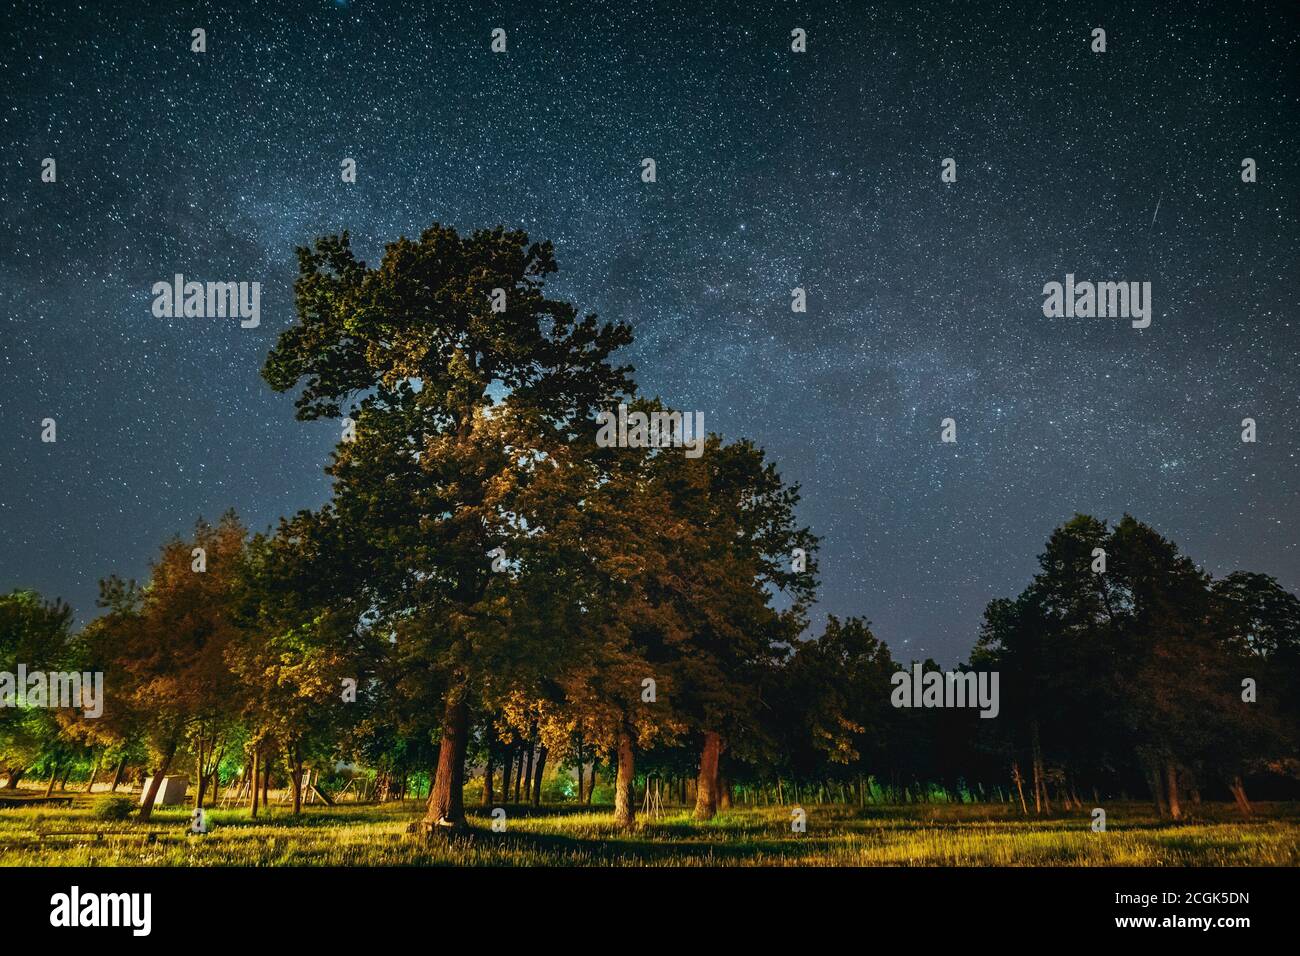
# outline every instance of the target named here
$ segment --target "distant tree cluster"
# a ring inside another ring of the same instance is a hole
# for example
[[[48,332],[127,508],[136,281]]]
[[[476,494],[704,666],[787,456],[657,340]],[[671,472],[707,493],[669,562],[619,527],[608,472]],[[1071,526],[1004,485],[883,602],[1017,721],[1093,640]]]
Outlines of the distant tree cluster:
[[[545,295],[545,279],[557,269],[551,245],[499,228],[466,235],[438,226],[388,245],[376,269],[356,259],[345,232],[298,251],[297,319],[269,353],[263,376],[276,391],[294,392],[299,419],[340,419],[329,502],[251,537],[233,514],[164,545],[144,586],[112,577],[101,583],[101,615],[74,634],[69,608],[21,591],[0,599],[0,666],[104,672],[106,701],[98,720],[72,710],[0,709],[0,764],[11,788],[36,767],[54,783],[73,766],[114,767],[114,790],[129,767],[147,768],[155,788],[179,758],[191,762],[200,807],[237,767],[257,811],[275,766],[302,809],[304,772],[349,759],[380,774],[398,796],[411,776],[428,773],[427,832],[464,826],[467,772],[478,778],[483,802],[540,801],[546,766],[576,770],[571,800],[590,803],[600,778],[611,784],[616,823],[635,823],[638,787],[653,776],[707,819],[736,800],[855,800],[994,799],[1044,812],[1143,788],[1173,816],[1204,788],[1223,788],[1247,811],[1246,780],[1256,776],[1296,777],[1300,719],[1300,601],[1266,575],[1239,573],[1214,581],[1154,530],[1127,516],[1114,527],[1080,515],[1055,532],[1026,591],[989,604],[968,669],[999,672],[1002,704],[994,720],[967,709],[895,709],[890,682],[901,666],[863,620],[830,618],[818,637],[807,634],[817,586],[817,538],[796,520],[799,493],[753,443],[709,435],[698,458],[675,446],[602,447],[597,416],[622,401],[643,414],[673,412],[636,391],[629,368],[613,361],[632,333]]]

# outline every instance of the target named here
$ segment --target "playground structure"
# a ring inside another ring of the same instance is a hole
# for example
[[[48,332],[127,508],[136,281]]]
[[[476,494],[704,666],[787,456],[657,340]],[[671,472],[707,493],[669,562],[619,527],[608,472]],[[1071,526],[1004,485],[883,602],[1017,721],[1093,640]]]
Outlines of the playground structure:
[[[308,769],[304,771],[302,781],[302,800],[304,805],[319,803],[329,806],[344,802],[349,793],[353,797],[345,802],[359,803],[382,802],[387,798],[387,790],[381,791],[379,780],[372,781],[364,776],[353,776],[337,793],[330,795],[321,785],[321,771]],[[252,805],[251,776],[245,771],[241,771],[240,775],[226,787],[218,802],[218,809],[235,808]],[[285,787],[272,792],[277,794],[273,802],[277,805],[291,804],[293,800],[293,787]]]
[[[656,820],[661,819],[663,812],[663,781],[659,774],[652,773],[646,777],[645,794],[642,807],[642,815]]]

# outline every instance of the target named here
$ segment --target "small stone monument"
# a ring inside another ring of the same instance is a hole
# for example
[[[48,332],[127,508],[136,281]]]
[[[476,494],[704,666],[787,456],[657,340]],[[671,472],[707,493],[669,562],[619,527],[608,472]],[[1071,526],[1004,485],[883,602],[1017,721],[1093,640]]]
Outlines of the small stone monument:
[[[178,805],[184,802],[188,785],[188,778],[185,774],[164,776],[154,801],[154,807]],[[140,800],[140,806],[144,805],[153,777],[146,777]]]

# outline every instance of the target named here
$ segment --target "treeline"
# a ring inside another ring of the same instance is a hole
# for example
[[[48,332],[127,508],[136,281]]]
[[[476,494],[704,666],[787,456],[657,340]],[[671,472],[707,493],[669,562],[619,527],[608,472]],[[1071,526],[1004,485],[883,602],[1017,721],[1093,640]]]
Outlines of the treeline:
[[[331,501],[250,537],[233,514],[164,546],[143,586],[113,577],[101,583],[101,615],[74,634],[67,608],[19,591],[0,601],[0,666],[104,672],[104,715],[89,720],[75,710],[0,709],[0,758],[10,785],[35,766],[51,776],[91,752],[117,769],[146,764],[155,782],[181,759],[193,766],[200,805],[235,763],[264,788],[272,765],[288,778],[299,811],[304,770],[351,758],[397,782],[428,772],[427,831],[463,826],[466,773],[478,774],[482,800],[540,798],[547,766],[577,767],[576,801],[590,801],[598,774],[612,782],[615,821],[634,823],[639,779],[668,780],[704,820],[735,798],[788,800],[812,792],[829,799],[1000,799],[1037,811],[1145,791],[1172,814],[1203,789],[1228,787],[1244,809],[1252,776],[1295,777],[1300,603],[1268,576],[1240,573],[1214,582],[1156,532],[1128,517],[1113,528],[1080,515],[1053,534],[1034,580],[1019,598],[990,603],[969,668],[1000,673],[999,716],[982,720],[975,709],[896,709],[890,679],[901,666],[861,619],[830,619],[814,638],[807,617],[817,590],[817,538],[795,518],[800,494],[753,443],[709,435],[699,458],[682,452],[679,414],[637,394],[629,369],[612,360],[632,334],[544,294],[556,266],[551,246],[501,228],[465,236],[438,226],[388,246],[377,268],[355,259],[346,232],[300,250],[296,322],[278,338],[262,372],[274,390],[294,393],[299,419],[338,419]],[[632,409],[619,447],[597,444],[597,416],[623,401]],[[671,426],[649,442],[649,415]]]

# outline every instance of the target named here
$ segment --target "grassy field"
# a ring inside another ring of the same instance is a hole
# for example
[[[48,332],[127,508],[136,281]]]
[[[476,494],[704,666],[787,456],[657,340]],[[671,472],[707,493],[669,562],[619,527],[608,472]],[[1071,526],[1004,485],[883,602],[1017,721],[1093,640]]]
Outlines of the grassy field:
[[[1004,805],[807,806],[807,833],[791,833],[789,808],[747,808],[725,811],[710,823],[695,823],[687,810],[673,808],[628,834],[613,829],[608,808],[507,808],[507,833],[493,833],[490,818],[475,808],[467,836],[429,845],[406,830],[423,812],[419,803],[307,808],[297,820],[286,809],[273,807],[271,820],[249,821],[246,811],[209,811],[211,831],[205,836],[187,836],[189,810],[159,809],[150,823],[105,823],[92,817],[92,801],[80,796],[71,808],[0,808],[0,865],[198,866],[401,865],[546,866],[987,866],[992,865],[1105,866],[1300,865],[1300,804],[1259,804],[1255,817],[1244,821],[1229,805],[1201,805],[1179,824],[1159,820],[1145,803],[1107,806],[1108,832],[1092,833],[1088,813],[1059,814],[1044,819],[1026,818]]]

